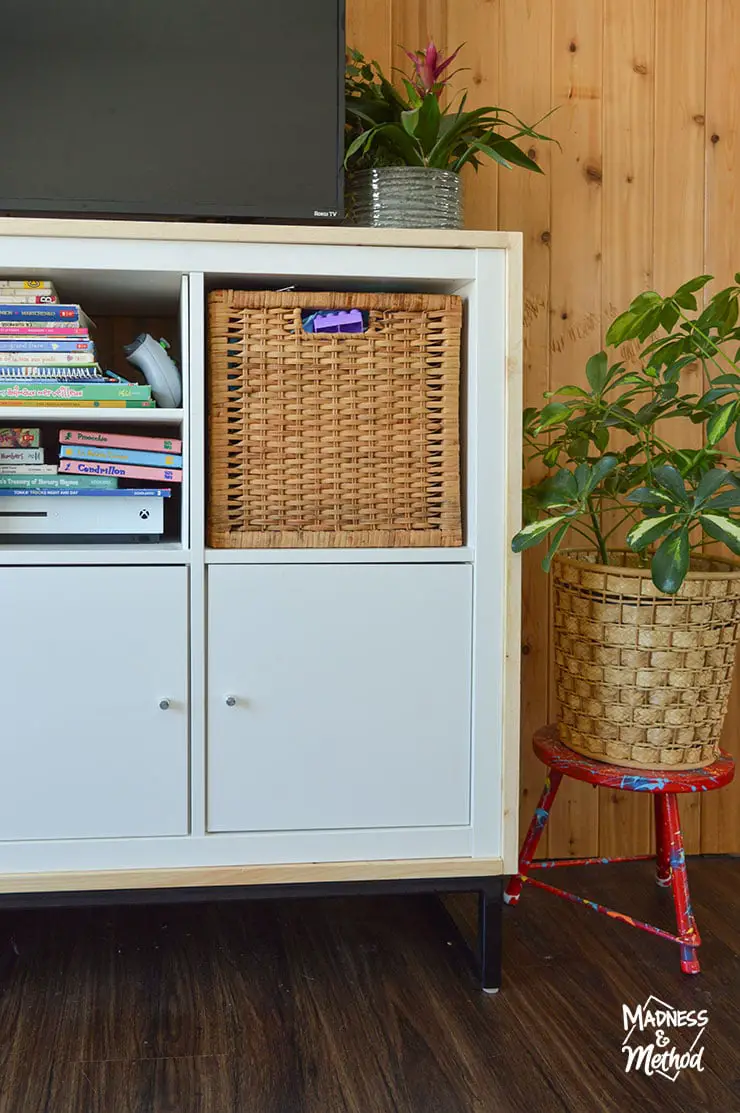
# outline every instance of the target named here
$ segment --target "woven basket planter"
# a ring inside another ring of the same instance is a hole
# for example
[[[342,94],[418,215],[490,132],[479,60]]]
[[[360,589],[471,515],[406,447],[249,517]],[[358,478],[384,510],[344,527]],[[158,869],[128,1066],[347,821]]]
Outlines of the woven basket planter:
[[[207,543],[214,548],[409,547],[461,545],[459,397],[462,303],[460,297],[436,295],[219,291],[209,294]],[[349,308],[368,311],[367,330],[356,334],[309,333],[303,327],[302,310]]]
[[[560,708],[558,723],[562,741],[575,751],[586,756],[631,767],[659,769],[689,769],[710,764],[716,758],[732,680],[740,622],[740,566],[725,560],[706,558],[692,560],[692,569],[676,596],[663,595],[652,583],[649,568],[638,567],[635,553],[612,553],[610,566],[598,565],[588,553],[558,555],[553,562],[554,598],[555,686]]]

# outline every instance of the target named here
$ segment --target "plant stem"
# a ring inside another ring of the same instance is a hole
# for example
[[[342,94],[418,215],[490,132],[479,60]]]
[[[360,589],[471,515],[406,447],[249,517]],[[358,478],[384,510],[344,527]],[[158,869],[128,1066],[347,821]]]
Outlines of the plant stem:
[[[608,565],[608,555],[604,539],[597,516],[590,497],[587,502],[593,528],[603,565]]]
[[[731,369],[735,373],[737,370],[737,366],[722,350],[717,343],[710,338],[700,329],[696,326],[694,320],[688,317],[679,307],[680,316],[684,322],[689,324],[691,330],[697,334],[711,346],[715,351],[707,357],[718,367],[721,372],[723,369],[715,357],[720,356]],[[707,356],[703,354],[700,358],[702,362]]]

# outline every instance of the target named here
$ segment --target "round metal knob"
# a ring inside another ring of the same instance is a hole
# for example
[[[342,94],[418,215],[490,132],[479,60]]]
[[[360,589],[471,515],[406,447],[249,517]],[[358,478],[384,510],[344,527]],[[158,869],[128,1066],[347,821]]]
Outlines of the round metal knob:
[[[165,698],[165,699],[160,700],[159,704],[159,708],[164,711],[170,708],[170,700]]]
[[[236,702],[236,698],[233,696],[227,696],[225,700],[227,707],[231,707],[235,706]]]

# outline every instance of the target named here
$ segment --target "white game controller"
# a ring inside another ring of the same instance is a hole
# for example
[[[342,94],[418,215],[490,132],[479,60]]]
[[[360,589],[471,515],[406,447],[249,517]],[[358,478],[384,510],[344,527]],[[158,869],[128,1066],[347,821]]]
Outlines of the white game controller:
[[[165,408],[178,408],[182,400],[182,384],[179,370],[165,350],[166,341],[162,340],[158,342],[149,334],[142,333],[131,343],[123,346],[127,359],[142,372],[147,382],[151,386],[153,396],[158,405]]]

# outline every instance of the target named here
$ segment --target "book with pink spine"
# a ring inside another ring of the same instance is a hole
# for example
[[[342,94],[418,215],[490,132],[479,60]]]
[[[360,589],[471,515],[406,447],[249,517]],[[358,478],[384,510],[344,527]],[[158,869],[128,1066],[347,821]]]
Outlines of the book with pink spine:
[[[87,445],[111,448],[134,449],[140,449],[155,452],[178,454],[182,452],[182,441],[174,438],[166,438],[132,435],[125,435],[99,430],[74,430],[62,429],[59,433],[60,444]]]
[[[40,327],[36,325],[24,323],[13,324],[3,323],[0,327],[0,338],[32,339],[55,338],[89,339],[89,332],[88,328],[59,326]]]
[[[68,473],[90,475],[111,476],[119,478],[127,478],[182,483],[182,469],[159,468],[115,463],[111,462],[105,463],[100,462],[69,459],[62,459],[59,463],[59,473]]]

